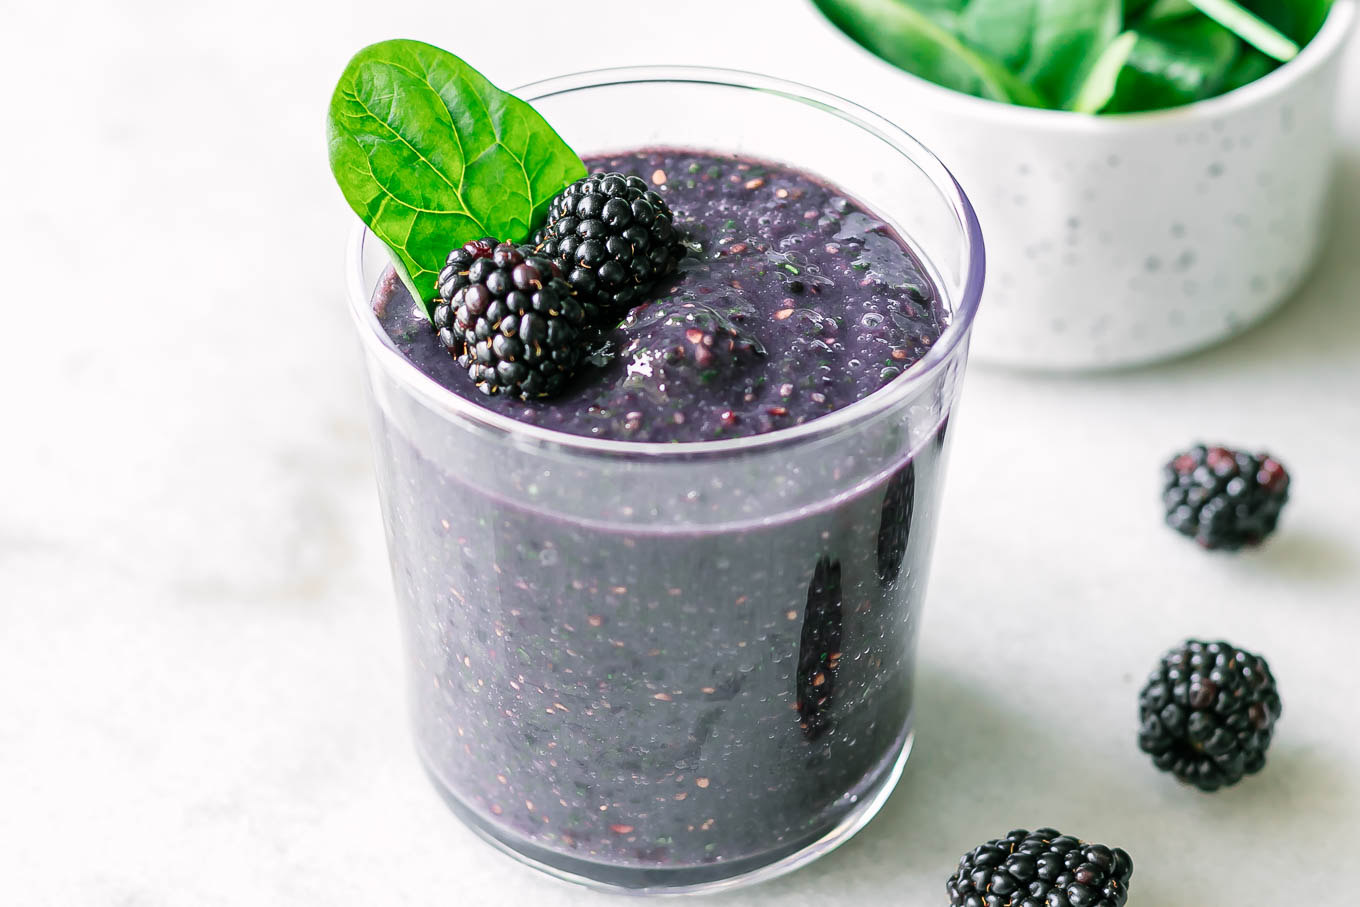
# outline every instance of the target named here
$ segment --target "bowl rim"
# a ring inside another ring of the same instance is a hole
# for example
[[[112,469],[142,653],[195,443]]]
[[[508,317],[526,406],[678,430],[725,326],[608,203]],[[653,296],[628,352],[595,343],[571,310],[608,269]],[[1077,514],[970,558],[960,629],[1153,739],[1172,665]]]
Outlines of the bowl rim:
[[[1067,110],[1028,107],[976,96],[943,86],[900,68],[864,47],[834,24],[815,3],[811,3],[821,22],[842,42],[877,68],[882,68],[886,78],[898,77],[912,84],[921,94],[950,105],[951,112],[975,114],[977,119],[1071,133],[1124,132],[1155,125],[1178,125],[1182,122],[1228,116],[1256,106],[1279,95],[1338,56],[1347,45],[1354,29],[1358,0],[1334,0],[1327,17],[1316,35],[1302,48],[1297,56],[1260,78],[1226,93],[1175,107],[1148,111],[1108,114],[1090,114]]]
[[[440,385],[401,354],[383,329],[371,304],[371,288],[364,282],[364,252],[367,241],[380,242],[357,217],[345,254],[346,293],[362,346],[396,383],[418,398],[427,407],[452,420],[467,422],[507,440],[576,455],[656,461],[686,461],[775,451],[855,431],[857,426],[912,398],[950,364],[967,355],[967,342],[982,296],[986,266],[982,230],[972,204],[951,172],[932,151],[894,122],[843,97],[796,82],[738,69],[702,66],[647,65],[586,70],[536,81],[512,89],[512,93],[529,103],[563,93],[621,85],[653,83],[682,83],[763,92],[839,117],[893,148],[900,156],[921,170],[948,206],[964,238],[966,265],[949,324],[926,354],[877,391],[846,406],[794,426],[740,438],[671,442],[643,442],[576,435],[527,423],[493,411]]]

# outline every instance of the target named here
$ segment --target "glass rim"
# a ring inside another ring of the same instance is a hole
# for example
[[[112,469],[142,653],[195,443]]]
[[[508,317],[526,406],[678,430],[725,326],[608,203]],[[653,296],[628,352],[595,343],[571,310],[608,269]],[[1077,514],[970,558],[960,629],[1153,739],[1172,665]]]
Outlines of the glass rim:
[[[532,82],[512,89],[513,94],[530,103],[558,95],[594,88],[653,83],[697,84],[772,94],[840,118],[887,145],[926,175],[948,204],[964,238],[965,261],[960,296],[951,311],[951,321],[925,355],[880,389],[849,405],[794,426],[740,438],[673,442],[649,442],[581,436],[530,424],[490,410],[447,389],[421,371],[394,347],[374,312],[362,278],[365,242],[380,242],[360,220],[351,233],[346,258],[346,290],[363,345],[399,383],[430,406],[453,418],[468,420],[505,437],[571,453],[652,460],[684,460],[774,450],[842,433],[912,397],[956,357],[973,323],[982,295],[985,272],[985,253],[981,228],[973,207],[956,179],[934,154],[902,128],[862,106],[841,97],[802,84],[747,71],[715,67],[652,65],[587,70]],[[924,250],[916,249],[928,262],[931,257]]]

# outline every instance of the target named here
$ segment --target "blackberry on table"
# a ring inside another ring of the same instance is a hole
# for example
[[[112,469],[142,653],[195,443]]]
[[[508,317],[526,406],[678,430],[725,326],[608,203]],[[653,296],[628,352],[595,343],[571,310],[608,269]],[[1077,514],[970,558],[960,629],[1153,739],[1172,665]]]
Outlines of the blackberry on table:
[[[525,399],[548,396],[558,391],[575,370],[585,353],[588,313],[552,261],[536,255],[531,249],[489,239],[474,241],[452,251],[437,279],[439,298],[432,316],[439,338],[484,394],[503,394]]]
[[[1001,838],[982,844],[961,858],[958,869],[945,886],[953,907],[1122,907],[1126,902],[1133,868],[1130,856],[1123,849],[1084,843],[1048,827],[1034,831],[1016,830]]]
[[[547,222],[534,236],[532,242],[538,252],[558,263],[571,287],[584,297],[596,298],[604,305],[620,312],[639,301],[655,281],[672,272],[685,251],[673,228],[673,214],[664,199],[638,176],[599,171],[568,186],[550,204]]]
[[[1259,544],[1276,529],[1281,511],[1288,499],[1290,478],[1282,463],[1267,454],[1255,455],[1221,446],[1198,445],[1173,458],[1164,468],[1163,498],[1168,525],[1208,549],[1235,550]]]
[[[1265,659],[1227,643],[1190,640],[1164,655],[1140,693],[1139,748],[1152,756],[1155,766],[1208,793],[1239,782],[1244,776],[1261,771],[1282,706],[1274,678]]]

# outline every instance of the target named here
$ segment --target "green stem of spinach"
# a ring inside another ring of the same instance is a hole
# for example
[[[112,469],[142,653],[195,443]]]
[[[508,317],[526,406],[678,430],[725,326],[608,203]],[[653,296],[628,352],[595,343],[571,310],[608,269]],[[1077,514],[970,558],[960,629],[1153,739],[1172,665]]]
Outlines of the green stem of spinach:
[[[1202,13],[1236,34],[1244,41],[1254,46],[1264,53],[1282,62],[1291,61],[1299,52],[1299,46],[1271,25],[1232,0],[1188,0]]]
[[[1099,112],[1113,97],[1118,79],[1138,40],[1138,34],[1130,29],[1122,33],[1105,48],[1077,92],[1070,107],[1075,112],[1093,114]]]

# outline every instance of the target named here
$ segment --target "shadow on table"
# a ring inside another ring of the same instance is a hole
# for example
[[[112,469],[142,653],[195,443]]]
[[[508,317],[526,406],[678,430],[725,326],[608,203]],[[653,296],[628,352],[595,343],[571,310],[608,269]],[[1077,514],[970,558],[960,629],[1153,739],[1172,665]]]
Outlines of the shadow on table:
[[[1072,688],[1071,723],[1055,728],[999,707],[974,683],[937,666],[923,666],[918,686],[918,740],[901,782],[877,818],[851,842],[806,869],[752,890],[710,899],[711,904],[828,903],[819,899],[894,892],[900,905],[945,903],[944,884],[960,856],[976,844],[1016,828],[1056,827],[1065,832],[1123,846],[1135,856],[1132,893],[1137,902],[1172,907],[1197,907],[1222,901],[1217,874],[1232,870],[1228,865],[1184,875],[1167,865],[1172,855],[1181,869],[1193,863],[1182,852],[1203,849],[1206,859],[1224,851],[1215,838],[1226,828],[1256,840],[1296,840],[1305,855],[1308,841],[1343,832],[1346,818],[1326,806],[1344,792],[1346,773],[1320,752],[1277,743],[1264,774],[1211,797],[1185,787],[1156,772],[1134,746],[1131,713],[1129,750],[1116,762],[1090,758],[1094,749],[1083,744],[1082,688]],[[1109,720],[1095,715],[1092,724]]]
[[[1280,533],[1255,553],[1251,567],[1276,574],[1313,583],[1334,583],[1342,581],[1355,572],[1360,561],[1360,554],[1349,544],[1332,536],[1302,527]]]
[[[917,684],[917,740],[902,779],[879,815],[856,838],[812,866],[756,889],[760,895],[739,893],[714,899],[714,903],[780,902],[801,903],[816,892],[853,898],[872,892],[897,891],[901,904],[944,903],[944,883],[961,854],[982,840],[1034,821],[1041,825],[1062,818],[1039,819],[1042,803],[1049,799],[1070,800],[1060,772],[1068,760],[1046,763],[1044,756],[1051,748],[1071,750],[1071,745],[1047,741],[1047,730],[995,706],[985,694],[957,677],[930,666],[922,666]]]

